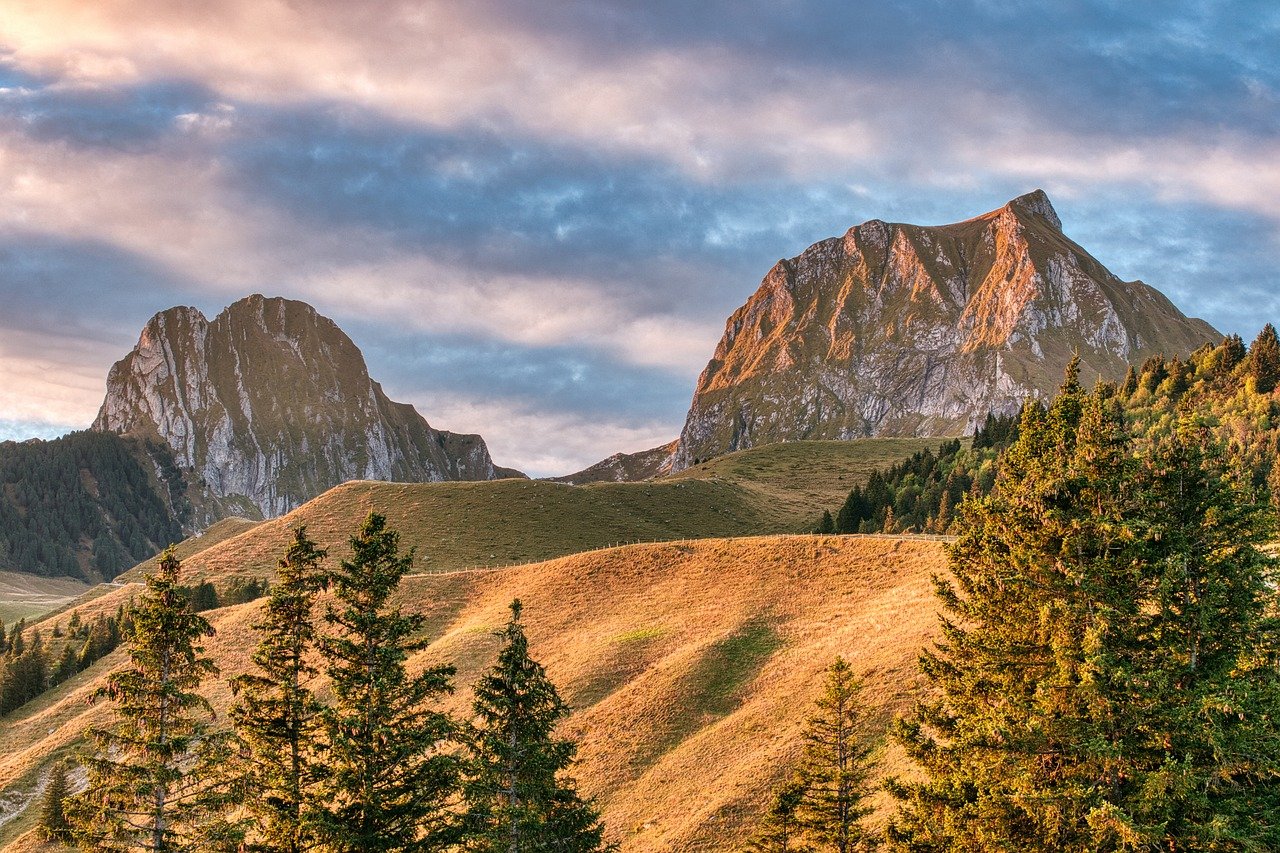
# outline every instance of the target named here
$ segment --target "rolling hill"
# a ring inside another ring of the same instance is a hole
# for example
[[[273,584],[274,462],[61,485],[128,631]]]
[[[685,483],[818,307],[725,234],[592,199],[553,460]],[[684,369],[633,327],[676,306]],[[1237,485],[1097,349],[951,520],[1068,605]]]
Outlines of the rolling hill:
[[[945,568],[944,549],[936,542],[899,537],[779,536],[631,545],[507,568],[416,574],[405,579],[399,599],[426,614],[432,643],[412,665],[446,660],[458,666],[458,692],[447,703],[454,712],[466,713],[470,685],[496,654],[508,602],[522,598],[531,647],[576,710],[566,725],[582,744],[576,775],[584,791],[598,798],[611,834],[627,853],[734,850],[746,835],[771,785],[798,755],[800,728],[820,687],[824,668],[839,653],[851,661],[866,683],[867,735],[881,745],[888,720],[911,703],[919,687],[914,660],[935,629],[929,576]],[[0,732],[0,794],[18,804],[36,788],[43,766],[72,747],[86,725],[108,711],[85,701],[104,674],[125,660],[120,650],[5,720]],[[207,644],[226,678],[246,669],[259,602],[211,611],[217,634]],[[0,840],[9,850],[38,849],[25,834],[36,819],[32,809],[0,827]],[[901,772],[903,759],[891,748],[876,746],[881,769]],[[231,698],[221,678],[207,688],[220,712]],[[105,608],[137,591],[127,585],[94,602]],[[237,545],[241,535],[203,551],[207,562]]]
[[[372,509],[384,514],[402,536],[403,545],[417,547],[420,571],[444,571],[532,562],[625,543],[804,532],[812,528],[823,510],[842,501],[850,489],[874,471],[925,447],[937,447],[938,439],[867,439],[847,442],[799,442],[769,446],[730,455],[662,480],[634,483],[594,483],[582,486],[525,480],[412,484],[359,481],[340,485],[285,516],[254,525],[246,521],[227,522],[178,547],[189,577],[223,582],[234,576],[267,576],[274,570],[287,531],[305,524],[311,537],[330,550],[342,548],[361,518]],[[150,560],[117,578],[122,582],[139,580]],[[206,546],[207,537],[224,538],[215,548]]]

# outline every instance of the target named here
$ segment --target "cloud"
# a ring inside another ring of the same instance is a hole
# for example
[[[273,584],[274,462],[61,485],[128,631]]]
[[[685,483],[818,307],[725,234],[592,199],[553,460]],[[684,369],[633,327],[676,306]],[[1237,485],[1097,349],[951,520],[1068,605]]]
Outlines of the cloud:
[[[1039,185],[1051,191],[1071,234],[1122,275],[1144,278],[1220,327],[1250,335],[1259,311],[1277,312],[1273,259],[1280,234],[1280,70],[1275,54],[1280,9],[1267,2],[1133,4],[924,0],[906,3],[553,0],[549,3],[219,0],[194,7],[157,0],[13,0],[0,22],[0,330],[19,325],[81,342],[49,357],[72,377],[104,373],[152,312],[182,301],[211,313],[252,290],[309,300],[367,348],[373,371],[445,428],[511,436],[503,455],[529,467],[588,464],[532,429],[561,430],[580,454],[648,447],[675,434],[694,376],[712,351],[726,315],[745,299],[774,261],[870,217],[936,224],[968,217]],[[32,424],[46,404],[61,422],[95,407],[101,388],[45,380],[58,370],[11,349],[0,372]]]
[[[504,401],[497,403],[464,395],[437,398],[433,407],[441,413],[441,422],[478,424],[496,464],[516,467],[532,476],[553,476],[571,473],[619,451],[632,452],[654,448],[670,441],[677,436],[668,422],[588,417],[572,411],[542,409]]]

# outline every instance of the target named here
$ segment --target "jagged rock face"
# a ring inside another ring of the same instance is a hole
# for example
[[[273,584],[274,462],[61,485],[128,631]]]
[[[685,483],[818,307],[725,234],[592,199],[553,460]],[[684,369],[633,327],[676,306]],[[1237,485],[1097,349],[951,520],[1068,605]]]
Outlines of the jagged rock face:
[[[196,308],[176,307],[156,315],[146,326],[134,350],[110,369],[106,396],[93,428],[100,431],[157,436],[171,445],[179,464],[202,479],[204,488],[216,498],[246,498],[265,518],[283,514],[335,485],[353,479],[422,481],[491,479],[498,475],[482,437],[433,430],[411,405],[392,402],[368,374],[362,354],[346,334],[303,302],[254,295],[230,305],[210,323]]]
[[[1222,336],[1202,320],[1186,318],[1165,296],[1142,282],[1123,282],[1062,233],[1060,221],[1045,193],[1037,190],[983,216],[952,225],[928,227],[869,221],[775,266],[749,301],[731,316],[714,355],[700,377],[674,461],[676,471],[713,456],[771,442],[805,439],[846,439],[863,436],[954,435],[969,431],[990,412],[1014,411],[1027,396],[1049,394],[1058,384],[1073,352],[1080,352],[1083,379],[1121,377],[1128,364],[1155,353],[1187,353]]]
[[[617,453],[578,472],[564,476],[547,478],[552,481],[573,485],[602,482],[635,482],[657,478],[670,472],[678,444],[677,440],[655,448],[635,453]]]

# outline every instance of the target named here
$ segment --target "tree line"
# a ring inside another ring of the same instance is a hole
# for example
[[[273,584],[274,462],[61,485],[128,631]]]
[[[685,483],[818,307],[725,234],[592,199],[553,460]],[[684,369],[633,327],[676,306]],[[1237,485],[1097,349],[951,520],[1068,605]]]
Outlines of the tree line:
[[[0,715],[9,713],[84,670],[119,646],[128,625],[128,615],[123,605],[114,615],[100,614],[91,622],[82,622],[77,612],[72,614],[66,631],[56,625],[48,642],[39,630],[32,630],[28,640],[25,620],[21,620],[6,634],[4,626],[0,624]],[[53,646],[61,642],[61,653],[53,654]]]
[[[81,672],[120,646],[131,627],[131,606],[121,604],[114,614],[99,614],[90,622],[82,621],[78,611],[72,611],[65,630],[60,622],[54,624],[47,638],[39,629],[27,629],[25,619],[19,621],[8,633],[0,621],[0,714],[10,713]],[[220,591],[208,581],[182,588],[189,606],[195,613],[252,601],[264,596],[269,586],[265,580],[235,578]]]
[[[1230,464],[1250,473],[1256,486],[1268,486],[1274,495],[1280,495],[1280,467],[1274,464],[1280,449],[1280,404],[1273,393],[1280,382],[1280,340],[1274,327],[1268,323],[1248,348],[1238,335],[1228,335],[1219,344],[1202,346],[1185,359],[1156,355],[1129,369],[1124,379],[1109,389],[1115,400],[1123,409],[1136,438],[1149,439],[1168,433],[1182,416],[1193,412]],[[982,497],[990,492],[996,480],[1000,452],[1018,440],[1019,414],[991,414],[976,429],[967,447],[958,440],[943,443],[936,453],[928,448],[897,464],[871,474],[866,484],[855,486],[835,513],[826,510],[813,529],[818,533],[954,533],[960,504],[967,497]]]
[[[435,664],[411,673],[407,662],[426,646],[423,617],[395,606],[391,600],[414,557],[399,552],[399,535],[373,512],[350,540],[350,556],[333,569],[323,568],[327,555],[297,528],[261,614],[252,670],[230,679],[235,696],[230,729],[217,729],[201,685],[219,673],[202,649],[213,628],[191,605],[191,590],[180,584],[180,561],[166,551],[129,617],[129,667],[113,672],[95,696],[112,704],[112,720],[87,732],[94,746],[82,759],[88,780],[84,791],[71,795],[64,766],[53,769],[42,810],[42,835],[93,850],[416,851],[605,851],[604,830],[594,805],[581,797],[568,773],[576,745],[554,733],[569,709],[528,648],[519,600],[513,602],[497,661],[473,689],[473,720],[456,720],[436,706],[453,688],[454,666]],[[328,678],[323,700],[312,687],[320,674]],[[329,591],[317,626],[318,596]]]
[[[83,430],[51,441],[0,442],[0,569],[50,576],[66,576],[92,581],[110,579],[182,537],[182,525],[191,515],[184,482],[167,445]]]
[[[986,851],[1259,851],[1280,849],[1280,620],[1276,606],[1277,562],[1261,549],[1276,533],[1276,516],[1265,487],[1216,437],[1216,425],[1188,407],[1166,432],[1146,431],[1125,412],[1132,390],[1102,383],[1086,393],[1074,362],[1059,393],[1048,405],[1026,404],[989,494],[969,498],[959,507],[956,542],[949,547],[949,575],[934,579],[943,637],[919,659],[927,696],[892,726],[888,736],[912,758],[918,774],[879,781],[898,806],[879,837],[860,825],[861,804],[872,786],[855,772],[843,810],[823,815],[805,792],[815,747],[830,742],[808,729],[802,771],[777,788],[752,849],[765,852],[883,850],[922,853]],[[830,721],[835,675],[829,673],[823,720]],[[862,752],[855,746],[845,751],[856,772]]]

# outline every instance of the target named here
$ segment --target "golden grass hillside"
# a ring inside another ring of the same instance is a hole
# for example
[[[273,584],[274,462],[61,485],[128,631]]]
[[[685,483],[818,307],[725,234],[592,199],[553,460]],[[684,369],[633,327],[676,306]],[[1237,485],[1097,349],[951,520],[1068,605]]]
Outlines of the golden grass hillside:
[[[585,791],[598,797],[611,833],[627,852],[737,850],[773,784],[797,757],[800,728],[820,688],[824,669],[838,653],[850,660],[866,681],[867,735],[883,745],[883,732],[892,716],[909,705],[919,688],[914,661],[936,630],[929,575],[945,568],[943,548],[936,542],[899,537],[781,536],[633,545],[501,569],[415,575],[406,579],[399,599],[427,615],[432,644],[413,665],[445,660],[458,665],[458,692],[447,703],[458,714],[467,713],[470,685],[495,656],[510,600],[521,597],[532,649],[576,710],[566,727],[582,743],[576,775]],[[15,794],[32,791],[49,759],[70,749],[88,722],[102,719],[108,709],[85,701],[104,674],[125,660],[121,649],[5,721],[0,738],[0,789]],[[261,604],[251,603],[208,613],[218,633],[207,645],[226,677],[243,671],[256,638],[250,629]],[[10,843],[31,828],[36,815],[30,810],[0,829],[0,843]],[[876,756],[885,770],[902,770],[901,756],[882,746]],[[231,698],[221,679],[208,690],[221,712]]]
[[[340,550],[370,509],[385,514],[393,527],[402,532],[404,547],[416,547],[421,572],[521,564],[625,543],[804,532],[813,528],[824,509],[836,509],[851,488],[873,472],[927,446],[936,446],[941,439],[866,439],[846,442],[796,442],[739,452],[667,479],[636,483],[598,483],[581,486],[526,480],[408,484],[361,481],[340,485],[283,517],[262,523],[227,521],[178,547],[190,577],[224,582],[234,576],[264,576],[272,574],[288,530],[306,524],[310,536],[328,550]],[[139,579],[150,563],[144,563],[117,579],[126,582]]]
[[[181,560],[186,560],[197,554],[249,530],[259,525],[260,521],[233,516],[218,521],[197,535],[188,538],[174,545],[175,555]],[[155,565],[156,559],[152,557],[137,564],[134,568],[135,574],[138,570],[146,571]]]
[[[0,571],[0,620],[10,626],[21,618],[31,619],[62,605],[85,593],[90,587],[82,581],[71,578],[47,578],[26,573]]]

